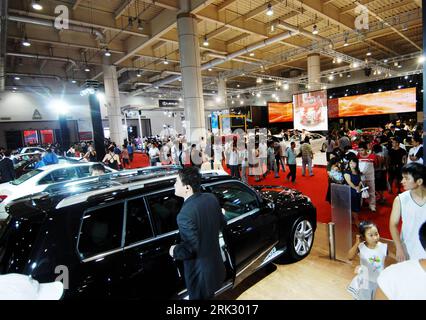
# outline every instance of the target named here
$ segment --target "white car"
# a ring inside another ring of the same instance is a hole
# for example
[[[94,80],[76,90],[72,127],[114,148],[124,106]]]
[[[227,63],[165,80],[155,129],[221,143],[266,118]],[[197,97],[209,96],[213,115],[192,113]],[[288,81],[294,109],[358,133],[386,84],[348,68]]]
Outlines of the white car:
[[[312,147],[313,152],[316,153],[320,151],[325,152],[327,148],[327,144],[326,137],[320,134],[306,131],[306,136],[310,137],[310,143]],[[289,140],[291,141],[286,141],[286,142],[289,146],[289,143],[294,141],[296,144],[296,150],[300,149],[300,144],[299,137],[292,134]],[[283,135],[279,134],[278,135],[274,135],[274,137],[279,139],[281,140],[283,139]]]
[[[23,147],[19,153],[21,154],[30,153],[40,152],[38,153],[44,153],[47,151],[43,148],[39,147],[24,147],[24,149]]]
[[[95,163],[64,163],[45,166],[33,170],[26,173],[20,177],[10,182],[0,184],[0,221],[6,219],[8,215],[5,210],[6,205],[13,200],[25,196],[44,191],[49,186],[81,178],[90,176],[91,174],[90,168]],[[116,172],[117,171],[105,166],[104,165],[106,173]]]

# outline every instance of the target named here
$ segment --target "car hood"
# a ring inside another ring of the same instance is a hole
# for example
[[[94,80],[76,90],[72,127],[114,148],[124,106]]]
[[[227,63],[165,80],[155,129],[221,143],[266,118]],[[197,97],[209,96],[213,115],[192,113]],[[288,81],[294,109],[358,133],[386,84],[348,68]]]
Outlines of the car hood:
[[[311,202],[309,198],[301,193],[300,191],[286,187],[282,186],[255,186],[254,188],[261,194],[263,198],[273,202],[277,206],[285,205],[289,203],[304,201]]]

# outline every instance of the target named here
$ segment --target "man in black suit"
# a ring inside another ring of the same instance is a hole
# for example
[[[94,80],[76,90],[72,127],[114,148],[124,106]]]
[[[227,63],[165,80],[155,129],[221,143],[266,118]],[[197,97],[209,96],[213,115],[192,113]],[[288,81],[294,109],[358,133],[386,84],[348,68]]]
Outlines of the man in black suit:
[[[6,150],[4,153],[4,157],[0,162],[0,183],[3,183],[8,182],[15,179],[15,172],[13,162],[14,161],[10,159],[11,154],[11,150]]]
[[[207,193],[201,193],[201,176],[197,167],[188,167],[179,171],[175,186],[175,194],[180,197],[184,197],[184,203],[177,217],[177,222],[179,229],[181,241],[179,244],[170,247],[170,254],[174,259],[183,260],[185,281],[188,289],[189,299],[209,299],[214,297],[214,292],[221,288],[225,277],[225,267],[222,259],[219,242],[219,233],[225,224],[224,216],[223,216],[220,205],[217,199],[213,194]]]

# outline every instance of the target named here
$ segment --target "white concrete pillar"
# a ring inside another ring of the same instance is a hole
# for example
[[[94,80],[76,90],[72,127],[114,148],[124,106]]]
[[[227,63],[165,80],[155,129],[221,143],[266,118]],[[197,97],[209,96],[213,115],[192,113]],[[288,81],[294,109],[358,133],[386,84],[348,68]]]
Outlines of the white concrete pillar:
[[[308,82],[310,86],[310,87],[309,91],[318,90],[319,90],[321,86],[320,83],[320,56],[318,53],[308,54],[307,66],[308,72]]]
[[[216,105],[218,109],[226,108],[227,106],[227,96],[226,83],[225,79],[221,76],[219,76],[218,81],[218,101],[216,101]]]
[[[123,112],[124,117],[125,129],[125,136],[128,142],[129,142],[128,131],[127,115],[127,112]],[[119,147],[121,147],[120,145]]]
[[[109,125],[110,135],[111,141],[115,142],[119,146],[123,145],[124,140],[124,136],[122,122],[122,116],[120,103],[119,88],[117,78],[116,66],[109,64],[107,59],[104,60],[103,69],[104,79],[105,95]]]
[[[206,135],[205,126],[203,91],[201,73],[201,64],[199,42],[197,28],[197,21],[194,15],[187,13],[180,13],[177,17],[177,23],[179,38],[179,45],[181,65],[182,81],[183,91],[185,120],[186,128],[186,137],[188,142],[198,143],[201,137]]]

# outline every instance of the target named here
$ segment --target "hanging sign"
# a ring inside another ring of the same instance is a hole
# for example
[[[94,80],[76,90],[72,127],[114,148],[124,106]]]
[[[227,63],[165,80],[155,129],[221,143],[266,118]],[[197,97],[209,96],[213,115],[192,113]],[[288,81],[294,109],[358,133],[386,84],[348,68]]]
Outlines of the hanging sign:
[[[179,100],[159,100],[159,107],[179,107],[180,105],[180,104]]]

